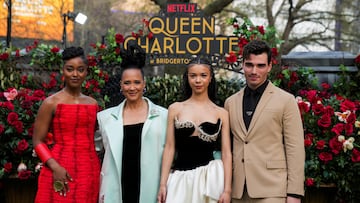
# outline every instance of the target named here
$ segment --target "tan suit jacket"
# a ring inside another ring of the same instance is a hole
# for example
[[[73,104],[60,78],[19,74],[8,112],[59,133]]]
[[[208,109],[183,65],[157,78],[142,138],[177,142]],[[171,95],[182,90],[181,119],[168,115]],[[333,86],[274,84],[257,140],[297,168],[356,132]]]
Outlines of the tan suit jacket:
[[[243,119],[243,102],[244,88],[230,97],[225,102],[225,109],[229,110],[230,118],[230,125],[233,136],[233,180],[232,197],[238,199],[242,197],[246,179],[246,184],[248,193],[251,198],[282,197],[286,197],[287,193],[302,195],[304,194],[304,168],[305,158],[303,129],[300,115],[296,101],[292,95],[275,86],[270,82],[266,88],[257,106],[248,129],[246,129]]]

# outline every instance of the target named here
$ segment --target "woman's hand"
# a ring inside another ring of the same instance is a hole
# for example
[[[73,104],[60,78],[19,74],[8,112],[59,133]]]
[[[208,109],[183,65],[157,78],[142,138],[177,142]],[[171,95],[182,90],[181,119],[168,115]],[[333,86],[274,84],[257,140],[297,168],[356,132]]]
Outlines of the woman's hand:
[[[65,168],[64,168],[58,164],[56,164],[58,165],[52,168],[53,173],[54,189],[55,191],[60,193],[60,195],[62,195],[66,196],[66,193],[69,192],[70,189],[68,183],[69,181],[73,181],[73,180]],[[61,188],[59,190],[55,189],[57,188]],[[55,187],[56,186],[58,187]]]
[[[157,199],[158,199],[158,203],[165,203],[166,199],[166,197],[167,191],[166,186],[160,186]]]
[[[223,192],[220,197],[218,203],[230,203],[231,199],[230,194],[229,192]]]

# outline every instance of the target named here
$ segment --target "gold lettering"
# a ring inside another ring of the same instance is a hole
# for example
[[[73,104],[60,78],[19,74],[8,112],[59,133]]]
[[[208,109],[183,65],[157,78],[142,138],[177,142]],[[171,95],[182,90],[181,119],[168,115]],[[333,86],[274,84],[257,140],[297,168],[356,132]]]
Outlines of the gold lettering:
[[[210,24],[205,17],[204,19],[203,17],[203,28],[202,33],[205,34],[206,32],[206,27],[210,32],[210,33],[214,34],[215,32],[215,21],[214,17],[211,17],[210,20]]]
[[[210,54],[210,46],[211,48],[210,41],[215,39],[213,38],[215,37],[203,37],[202,39],[206,42],[206,46],[205,44],[206,50],[206,54]]]
[[[163,20],[159,17],[154,17],[150,19],[149,24],[149,31],[156,35],[156,34],[160,34],[160,33],[164,32],[164,24]],[[161,27],[153,27],[153,25],[155,22],[159,22],[160,26]],[[165,32],[164,34],[166,34]]]
[[[195,54],[199,53],[200,49],[201,51],[202,45],[202,44],[199,38],[191,37],[191,39],[190,37],[186,43],[186,51],[187,49],[190,54]],[[190,44],[192,41],[196,41],[198,44],[198,48],[194,51],[195,50],[191,50]]]
[[[201,21],[200,17],[195,17],[191,18],[191,34],[195,35],[196,34],[200,34],[200,30],[195,30],[195,26],[196,27],[201,25],[200,21],[201,23],[200,19]]]
[[[229,52],[228,53],[235,51],[232,49],[234,45],[236,48],[238,45],[238,37],[229,37]]]
[[[185,18],[180,18],[180,34],[190,34],[188,30],[184,30],[185,25],[186,26],[189,26],[189,18],[187,17]]]
[[[162,53],[160,44],[157,38],[155,38],[152,45],[150,52],[151,53],[159,52],[157,53],[161,54]],[[148,39],[147,37],[146,39]]]
[[[176,34],[176,33],[178,29],[178,19],[177,16],[174,20],[174,23],[170,22],[170,18],[166,18],[166,29],[167,33],[171,35]],[[173,25],[173,30],[170,30],[170,25]]]
[[[180,50],[180,44],[179,40],[181,39],[177,38],[176,39],[176,44],[175,45],[176,49],[175,53],[178,54],[185,54],[185,51],[184,50]]]
[[[164,53],[169,53],[173,54],[174,52],[173,48],[174,46],[174,42],[173,38],[171,38],[165,37],[164,40],[164,49],[163,47]]]
[[[228,38],[224,37],[217,37],[216,40],[219,41],[219,54],[223,54],[224,53],[223,46],[223,42]]]

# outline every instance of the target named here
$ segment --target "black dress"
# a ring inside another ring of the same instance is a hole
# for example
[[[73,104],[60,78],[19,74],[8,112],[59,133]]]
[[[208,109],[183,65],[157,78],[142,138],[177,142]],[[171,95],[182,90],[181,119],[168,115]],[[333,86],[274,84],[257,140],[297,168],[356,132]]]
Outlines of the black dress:
[[[123,203],[139,203],[140,185],[140,164],[141,142],[141,136],[143,125],[143,123],[137,123],[139,124],[124,125],[123,151],[122,162],[122,176],[121,180],[122,188],[122,193]]]
[[[192,122],[190,121],[181,122],[176,119],[175,122],[175,138],[176,158],[172,169],[177,170],[190,170],[195,168],[201,166],[207,165],[210,161],[214,159],[213,153],[217,149],[219,142],[221,123],[220,119],[217,120],[217,123],[204,122],[197,126]],[[193,135],[196,129],[198,133],[195,137]]]

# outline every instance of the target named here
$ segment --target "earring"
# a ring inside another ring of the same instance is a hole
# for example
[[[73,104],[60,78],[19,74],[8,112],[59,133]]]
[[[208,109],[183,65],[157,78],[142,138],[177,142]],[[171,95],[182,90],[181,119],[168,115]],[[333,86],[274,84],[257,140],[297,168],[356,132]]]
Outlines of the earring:
[[[119,92],[120,92],[121,95],[123,92],[121,88]]]
[[[146,86],[143,90],[143,93],[146,93],[147,89],[146,91]]]

